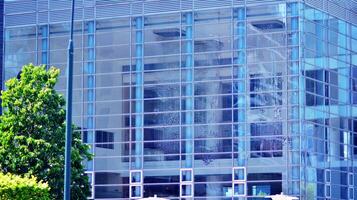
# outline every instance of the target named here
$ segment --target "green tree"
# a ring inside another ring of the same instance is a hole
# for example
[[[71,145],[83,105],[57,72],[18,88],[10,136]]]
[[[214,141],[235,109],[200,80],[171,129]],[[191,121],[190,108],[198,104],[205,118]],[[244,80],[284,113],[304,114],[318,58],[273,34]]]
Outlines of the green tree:
[[[52,199],[63,199],[63,187],[64,181],[63,177],[64,167],[65,137],[65,111],[64,107],[65,103],[64,97],[54,89],[56,83],[60,72],[59,69],[52,67],[47,71],[44,66],[35,66],[30,64],[23,67],[19,78],[12,78],[5,83],[7,89],[2,92],[2,100],[3,114],[0,118],[0,170],[6,173],[10,173],[22,175],[32,175],[49,184]],[[86,199],[90,194],[89,182],[87,177],[84,172],[83,160],[90,160],[92,155],[90,154],[88,145],[83,144],[81,140],[81,136],[79,131],[73,131],[72,156],[72,169],[71,199]]]

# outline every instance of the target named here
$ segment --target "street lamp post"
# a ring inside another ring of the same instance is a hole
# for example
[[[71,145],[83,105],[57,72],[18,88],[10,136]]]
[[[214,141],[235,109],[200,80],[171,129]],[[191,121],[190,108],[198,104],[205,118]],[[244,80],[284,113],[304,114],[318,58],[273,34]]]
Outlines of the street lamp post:
[[[75,0],[72,0],[71,14],[70,33],[70,39],[68,45],[67,71],[67,87],[66,110],[66,129],[65,152],[65,160],[64,183],[64,200],[70,200],[70,196],[71,174],[71,157],[72,135],[72,101],[73,79],[73,32],[74,14],[74,10]]]

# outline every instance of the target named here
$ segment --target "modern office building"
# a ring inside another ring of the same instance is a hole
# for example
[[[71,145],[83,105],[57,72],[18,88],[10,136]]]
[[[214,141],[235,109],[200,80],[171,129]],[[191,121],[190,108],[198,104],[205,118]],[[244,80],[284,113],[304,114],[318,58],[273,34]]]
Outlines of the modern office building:
[[[154,196],[171,199],[222,200],[261,200],[264,196],[282,193],[298,197],[302,200],[349,200],[357,198],[357,2],[352,0],[76,0],[74,41],[75,47],[73,117],[75,124],[82,128],[83,141],[91,145],[95,160],[86,163],[88,175],[92,184],[92,199],[125,199]],[[17,75],[23,64],[30,63],[52,65],[63,70],[56,89],[64,94],[66,86],[66,51],[69,34],[70,0],[4,0],[4,44],[3,79],[6,80]]]

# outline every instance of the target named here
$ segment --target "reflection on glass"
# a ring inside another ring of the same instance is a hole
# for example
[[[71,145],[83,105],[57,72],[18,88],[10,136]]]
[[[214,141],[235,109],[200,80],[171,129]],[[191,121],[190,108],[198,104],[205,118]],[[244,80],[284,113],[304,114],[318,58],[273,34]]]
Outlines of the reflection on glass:
[[[251,136],[252,136],[250,144],[251,146],[250,148],[252,152],[250,157],[282,157],[282,148],[283,144],[282,131],[282,124],[280,123],[255,123],[250,125],[251,132]],[[273,136],[274,137],[269,137],[269,136]],[[265,137],[260,137],[263,136]],[[276,137],[279,136],[281,137]]]

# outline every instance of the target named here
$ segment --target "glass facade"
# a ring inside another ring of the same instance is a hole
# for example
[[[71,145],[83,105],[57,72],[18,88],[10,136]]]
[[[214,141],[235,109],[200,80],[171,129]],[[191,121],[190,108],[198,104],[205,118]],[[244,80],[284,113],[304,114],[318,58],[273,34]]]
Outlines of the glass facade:
[[[85,163],[92,186],[92,199],[132,199],[157,195],[171,199],[224,200],[261,200],[264,196],[283,193],[296,196],[303,200],[348,200],[357,199],[357,15],[353,10],[357,5],[356,1],[342,1],[338,4],[345,13],[352,12],[350,18],[343,18],[308,1],[291,0],[261,1],[245,0],[199,1],[182,0],[156,1],[103,1],[77,0],[74,39],[74,71],[73,116],[74,123],[81,128],[83,141],[91,146],[94,159]],[[62,73],[56,89],[65,95],[66,83],[66,51],[69,34],[68,10],[70,1],[5,1],[4,56],[3,80],[17,75],[22,66],[28,62],[61,68]],[[35,21],[31,21],[33,13]]]

